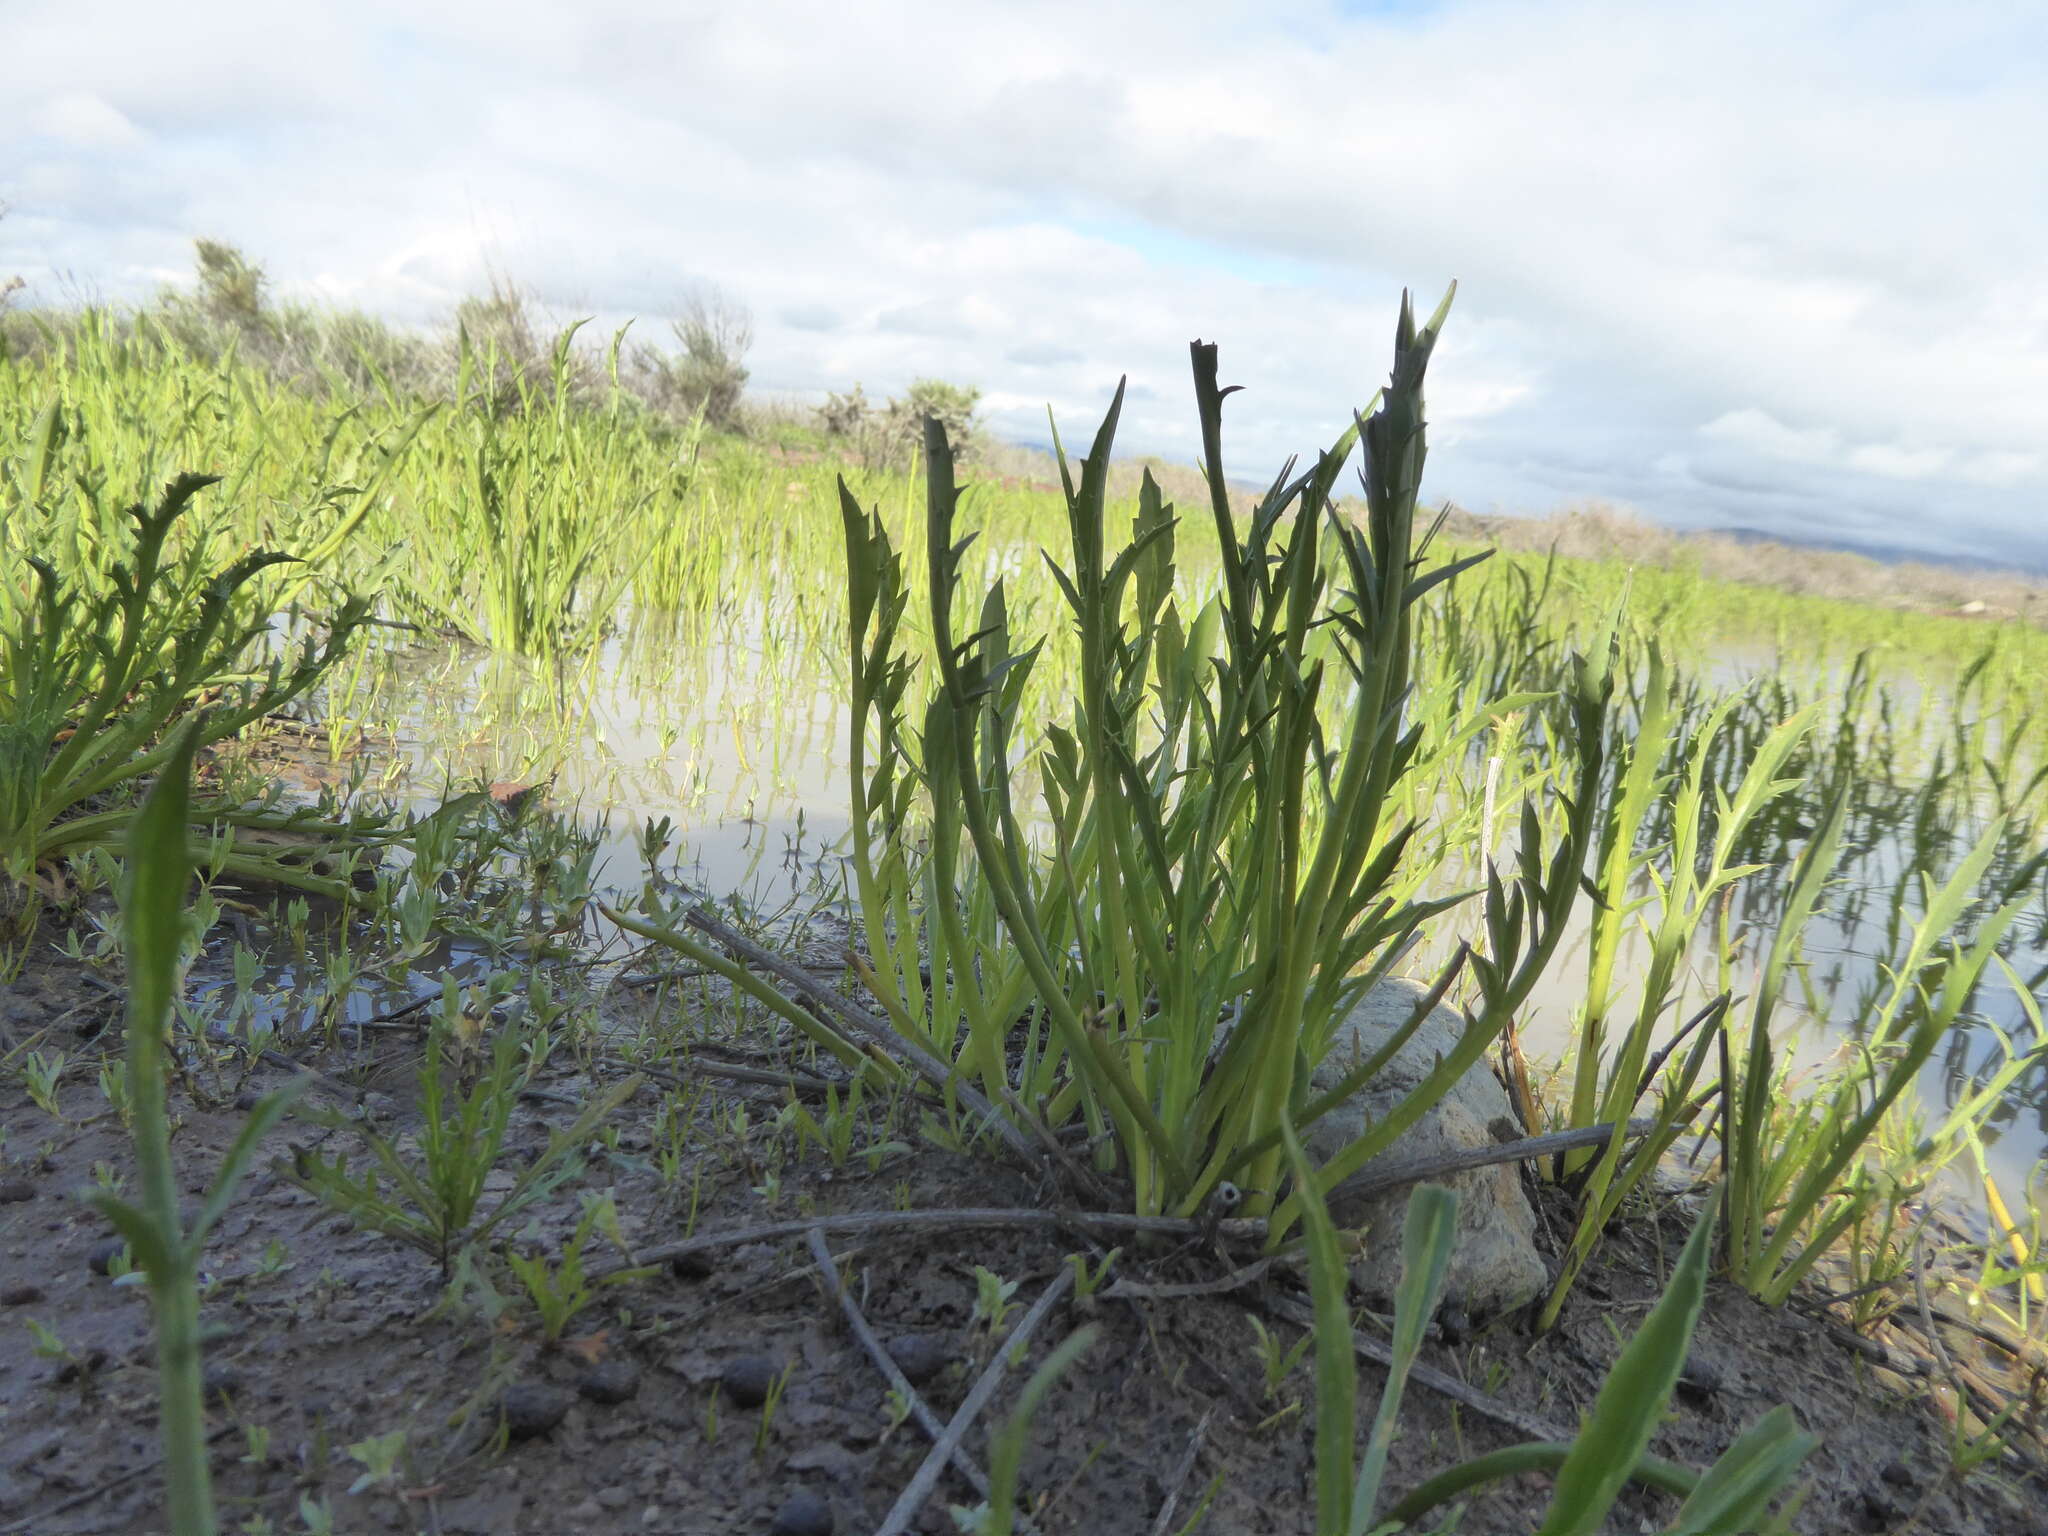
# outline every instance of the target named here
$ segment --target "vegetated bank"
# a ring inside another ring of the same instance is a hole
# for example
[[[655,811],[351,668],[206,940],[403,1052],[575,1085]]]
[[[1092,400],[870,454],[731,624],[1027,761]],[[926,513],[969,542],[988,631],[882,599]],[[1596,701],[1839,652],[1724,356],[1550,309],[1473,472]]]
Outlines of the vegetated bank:
[[[32,1521],[74,1493],[148,1502],[92,1480],[140,1409],[146,1317],[84,1262],[106,1229],[61,1196],[82,1174],[119,1193],[141,1084],[97,1058],[114,1039],[84,977],[123,975],[107,898],[176,720],[314,702],[313,730],[341,762],[395,711],[386,657],[442,634],[532,660],[566,758],[606,669],[685,707],[712,659],[746,651],[760,736],[826,690],[851,724],[849,884],[794,882],[795,912],[698,907],[676,819],[599,839],[520,792],[460,791],[411,819],[370,806],[346,776],[326,803],[264,802],[260,746],[223,740],[199,773],[196,968],[173,1034],[187,1178],[235,1131],[243,1097],[319,1066],[189,1282],[237,1333],[213,1411],[243,1457],[214,1470],[246,1521],[595,1529],[769,1521],[809,1492],[864,1529],[911,1476],[910,1403],[839,1333],[802,1247],[758,1238],[712,1268],[682,1238],[842,1211],[874,1314],[955,1403],[1041,1289],[1093,1291],[1095,1346],[1074,1359],[1041,1321],[1026,1354],[1059,1362],[979,1454],[992,1490],[1020,1455],[1025,1516],[1054,1529],[1128,1529],[1131,1488],[1232,1529],[1344,1528],[1359,1498],[1341,1274],[1317,1194],[1392,1135],[1384,1126],[1311,1173],[1289,1136],[1323,1107],[1301,1073],[1363,981],[1434,958],[1469,1017],[1458,1065],[1495,1057],[1520,1090],[1542,981],[1571,976],[1555,1091],[1520,1093],[1527,1131],[1650,1120],[1650,1131],[1531,1162],[1556,1266],[1531,1367],[1512,1321],[1473,1338],[1439,1320],[1434,1358],[1485,1384],[1453,1419],[1417,1386],[1361,1442],[1389,1496],[1503,1439],[1570,1439],[1603,1378],[1621,1382],[1602,1421],[1651,1426],[1677,1393],[1663,1451],[1702,1466],[1757,1420],[1750,1470],[1707,1485],[1768,1498],[1803,1447],[1769,1405],[1794,1394],[1823,1436],[1808,1527],[1905,1518],[2013,1529],[2000,1489],[2030,1474],[2036,1218],[1974,1245],[1922,1224],[1921,1183],[1936,1163],[1968,1167],[2031,1089],[2043,756],[2026,681],[2039,636],[1784,599],[1771,675],[1738,681],[1712,648],[1758,601],[1693,578],[1574,561],[1422,559],[1420,386],[1433,327],[1406,326],[1369,446],[1364,519],[1329,508],[1349,443],[1261,510],[1109,498],[1107,432],[1066,498],[996,485],[956,502],[944,437],[927,439],[928,477],[810,462],[677,426],[558,346],[508,373],[489,345],[456,349],[453,401],[305,383],[120,317],[87,317],[6,374],[10,562],[39,558],[6,610],[9,668],[10,808],[43,840],[9,870],[20,962],[8,1152],[50,1233],[7,1262],[63,1260],[35,1290],[14,1403],[59,1431],[33,1445]],[[1661,1153],[1718,1135],[1716,1224],[1666,1267],[1705,1209],[1653,1179]],[[1287,1290],[1261,1259],[1301,1237],[1322,1316],[1311,1383],[1285,1325]],[[991,1203],[1039,1215],[938,1240],[885,1237],[897,1208]],[[1789,1096],[1782,1024],[1802,1010],[1862,1045]],[[735,921],[758,941],[808,944],[834,1004],[709,942]],[[1629,1473],[1641,1445],[1603,1430],[1618,1469],[1563,1450],[1506,1464],[1557,1470],[1560,1500]],[[599,986],[635,925],[686,953],[653,990]],[[1547,1488],[1483,1480],[1466,1487],[1497,1525],[1536,1524]],[[233,470],[132,521],[120,509],[181,462]],[[252,673],[242,639],[281,612],[313,644]],[[1866,949],[1835,981],[1803,951],[1818,921]],[[1838,1294],[1836,1333],[1795,1313],[1820,1274]],[[1893,1373],[1904,1392],[1842,1387],[1839,1360]],[[1194,1240],[1160,1247],[1102,1235],[1127,1218]],[[1430,1306],[1419,1279],[1394,1330],[1398,1362]],[[1824,1363],[1791,1395],[1768,1363],[1804,1352]],[[1049,1190],[1101,1222],[1044,1233]],[[964,1484],[954,1496],[1000,1529],[1010,1504]],[[276,543],[313,559],[245,569],[236,552]],[[370,1379],[396,1332],[420,1362]],[[1191,1379],[1235,1428],[1185,1412]],[[1222,407],[1196,353],[1203,423]]]

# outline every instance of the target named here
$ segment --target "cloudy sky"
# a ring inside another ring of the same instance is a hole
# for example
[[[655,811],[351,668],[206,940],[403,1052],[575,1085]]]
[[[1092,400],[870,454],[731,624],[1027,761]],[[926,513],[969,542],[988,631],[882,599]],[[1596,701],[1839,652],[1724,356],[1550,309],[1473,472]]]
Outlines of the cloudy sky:
[[[1256,480],[1331,436],[1383,377],[1399,291],[1460,292],[1433,374],[1431,493],[1479,509],[1534,514],[1588,499],[1624,503],[1671,524],[1731,526],[2048,567],[2048,7],[2016,4],[1673,4],[1175,0],[1175,4],[661,3],[534,6],[465,0],[252,3],[1,0],[0,280],[19,272],[33,302],[139,298],[188,272],[194,235],[230,239],[266,265],[278,288],[430,324],[502,270],[562,317],[640,315],[656,335],[690,290],[712,284],[752,310],[756,385],[810,397],[857,381],[883,395],[922,375],[978,384],[1005,435],[1042,441],[1048,404],[1071,439],[1091,427],[1120,373],[1132,377],[1123,449],[1193,456],[1187,341],[1221,343],[1233,473]]]

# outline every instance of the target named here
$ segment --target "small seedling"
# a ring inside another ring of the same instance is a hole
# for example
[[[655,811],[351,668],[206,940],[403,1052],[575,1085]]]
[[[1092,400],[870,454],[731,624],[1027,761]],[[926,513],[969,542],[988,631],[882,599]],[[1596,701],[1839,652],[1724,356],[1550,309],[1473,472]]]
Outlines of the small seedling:
[[[522,1044],[516,1028],[499,1030],[488,1069],[467,1094],[448,1095],[442,1029],[430,1033],[419,1077],[421,1104],[418,1163],[400,1152],[395,1141],[368,1125],[329,1112],[319,1117],[333,1129],[353,1129],[369,1147],[373,1165],[359,1175],[351,1173],[344,1158],[327,1159],[308,1149],[298,1149],[278,1170],[362,1226],[410,1243],[437,1260],[446,1281],[459,1248],[482,1240],[507,1219],[545,1197],[581,1170],[580,1152],[606,1118],[636,1090],[640,1080],[633,1077],[590,1099],[572,1126],[554,1134],[538,1157],[521,1169],[502,1198],[487,1210],[481,1208],[487,1178],[499,1160],[516,1100]]]
[[[631,1255],[619,1226],[614,1198],[609,1190],[601,1195],[585,1194],[582,1215],[568,1242],[563,1246],[559,1263],[551,1264],[545,1255],[507,1254],[507,1261],[527,1292],[542,1321],[544,1341],[551,1346],[559,1343],[568,1324],[595,1299],[595,1291],[586,1279],[583,1259],[586,1245],[593,1232],[601,1233],[630,1261]],[[647,1277],[654,1270],[641,1268],[613,1272],[595,1282],[600,1286],[618,1285]]]
[[[1000,1332],[1016,1304],[1013,1299],[1018,1286],[1017,1281],[1005,1281],[996,1273],[978,1264],[974,1270],[977,1291],[972,1320],[982,1324],[991,1334]]]
[[[36,1319],[25,1319],[24,1323],[34,1339],[34,1353],[40,1358],[68,1363],[77,1361],[78,1357],[54,1330]]]
[[[346,1447],[346,1454],[365,1469],[351,1484],[347,1492],[354,1496],[370,1489],[395,1487],[399,1479],[398,1462],[404,1450],[407,1436],[402,1428],[353,1443]]]
[[[68,1060],[64,1052],[29,1051],[22,1069],[23,1084],[32,1101],[47,1114],[61,1121],[63,1117],[58,1104],[57,1091]]]
[[[1093,1266],[1084,1254],[1076,1253],[1068,1255],[1068,1263],[1074,1274],[1072,1297],[1075,1304],[1085,1310],[1093,1307],[1096,1293],[1107,1278],[1110,1270],[1121,1253],[1121,1248],[1108,1250]]]
[[[795,1365],[792,1361],[770,1381],[762,1406],[754,1442],[754,1449],[757,1457],[765,1454],[775,1415],[782,1397],[794,1373]]]
[[[132,1103],[125,1074],[109,1063],[100,1068],[98,1079],[101,1094],[124,1129],[132,1129],[133,1120]]]
[[[1263,1397],[1267,1400],[1277,1399],[1286,1380],[1298,1366],[1313,1343],[1313,1334],[1306,1334],[1291,1347],[1286,1346],[1269,1332],[1259,1318],[1248,1315],[1248,1320],[1255,1334],[1254,1354],[1261,1366],[1263,1377]]]
[[[911,1399],[899,1389],[892,1387],[885,1393],[885,1428],[879,1438],[885,1440],[908,1420],[912,1411]]]

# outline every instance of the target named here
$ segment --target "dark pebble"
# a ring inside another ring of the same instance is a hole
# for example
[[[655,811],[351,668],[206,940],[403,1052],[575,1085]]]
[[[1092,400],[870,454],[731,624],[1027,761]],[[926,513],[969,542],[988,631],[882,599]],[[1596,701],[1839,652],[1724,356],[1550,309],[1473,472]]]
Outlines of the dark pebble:
[[[253,1112],[261,1103],[266,1095],[254,1089],[246,1089],[238,1094],[234,1102],[237,1110],[244,1112]]]
[[[91,1272],[103,1276],[109,1274],[115,1258],[127,1249],[126,1239],[112,1238],[96,1244],[88,1253],[88,1265]]]
[[[1890,1485],[1904,1489],[1915,1487],[1917,1480],[1914,1473],[1902,1460],[1891,1460],[1879,1472],[1880,1479]]]
[[[886,1346],[886,1352],[902,1373],[913,1385],[922,1385],[932,1379],[953,1360],[953,1352],[940,1340],[928,1335],[904,1335],[891,1339]]]
[[[700,1281],[709,1277],[714,1272],[710,1255],[702,1252],[692,1252],[675,1257],[670,1264],[671,1271],[677,1278],[688,1281]]]
[[[564,1389],[545,1383],[521,1383],[508,1388],[502,1401],[501,1410],[510,1437],[514,1440],[522,1440],[549,1433],[560,1423],[574,1402],[573,1394]]]
[[[11,1179],[0,1183],[0,1203],[19,1203],[31,1200],[34,1196],[34,1187],[29,1181],[21,1179]]]
[[[755,1408],[765,1401],[782,1367],[766,1355],[748,1355],[735,1360],[726,1366],[720,1377],[721,1387],[733,1403],[742,1408]]]
[[[834,1519],[830,1505],[825,1499],[807,1490],[790,1497],[776,1512],[771,1527],[772,1536],[830,1536],[834,1529]]]
[[[1722,1388],[1722,1377],[1720,1369],[1712,1363],[1697,1356],[1688,1354],[1677,1383],[1679,1395],[1697,1405],[1711,1398]]]
[[[585,1398],[601,1404],[612,1405],[623,1403],[636,1395],[640,1385],[640,1372],[628,1361],[607,1361],[597,1365],[583,1375],[577,1383],[577,1391]]]
[[[237,1396],[241,1392],[243,1381],[240,1371],[234,1366],[225,1362],[215,1362],[205,1365],[202,1375],[202,1389],[208,1399],[227,1399]]]
[[[0,1305],[13,1306],[28,1305],[42,1300],[45,1293],[38,1287],[32,1284],[19,1284],[0,1291]]]

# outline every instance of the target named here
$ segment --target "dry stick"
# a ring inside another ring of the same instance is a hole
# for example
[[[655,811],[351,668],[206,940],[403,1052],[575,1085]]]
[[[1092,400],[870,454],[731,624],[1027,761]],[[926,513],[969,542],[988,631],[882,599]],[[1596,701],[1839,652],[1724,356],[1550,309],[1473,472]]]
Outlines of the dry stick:
[[[1508,1142],[1497,1143],[1397,1161],[1379,1158],[1325,1192],[1326,1201],[1353,1199],[1428,1179],[1501,1163],[1530,1160],[1581,1147],[1607,1143],[1616,1129],[1612,1121]],[[1646,1118],[1628,1121],[1626,1135],[1634,1138],[1656,1129],[1657,1120]]]
[[[1411,1367],[1411,1379],[1533,1439],[1542,1442],[1569,1442],[1573,1437],[1571,1433],[1501,1401],[1433,1367],[1417,1362]],[[1313,1310],[1308,1304],[1290,1298],[1265,1297],[1260,1304],[1271,1313],[1312,1331],[1316,1325]],[[1354,1330],[1350,1340],[1356,1353],[1384,1367],[1392,1365],[1391,1347]]]
[[[616,1259],[586,1272],[593,1280],[630,1267],[670,1263],[678,1259],[764,1241],[807,1236],[813,1229],[829,1234],[926,1229],[944,1231],[981,1228],[1102,1230],[1147,1232],[1182,1237],[1208,1237],[1212,1231],[1211,1222],[1110,1213],[1019,1208],[968,1208],[908,1211],[864,1212],[789,1220],[701,1235],[639,1251],[633,1266]],[[1266,1235],[1266,1222],[1255,1219],[1233,1219],[1213,1224],[1214,1234],[1235,1241],[1259,1241]]]
[[[717,941],[750,966],[775,976],[806,1002],[840,1020],[930,1081],[943,1093],[950,1091],[1018,1157],[1035,1167],[1044,1165],[1044,1152],[1025,1131],[1005,1118],[985,1096],[962,1080],[950,1066],[820,982],[802,968],[749,939],[699,906],[689,909],[684,920]]]
[[[618,985],[639,989],[660,985],[667,982],[715,977],[719,973],[705,966],[685,966],[654,972],[618,977]],[[801,968],[819,975],[838,975],[849,969],[844,962],[828,964],[813,964]]]
[[[843,1093],[849,1089],[851,1082],[835,1082],[829,1079],[799,1072],[781,1072],[719,1061],[701,1056],[692,1056],[685,1071],[676,1071],[643,1065],[633,1068],[651,1079],[671,1087],[687,1088],[689,1072],[745,1084],[782,1088],[804,1099],[826,1101],[829,1090]]]
[[[839,1274],[822,1232],[813,1226],[809,1236],[809,1248],[859,1343],[908,1408],[910,1414],[934,1444],[941,1442],[945,1432],[942,1424],[884,1348]],[[986,1502],[992,1491],[984,1473],[963,1448],[956,1446],[951,1461]],[[1033,1528],[1027,1522],[1019,1521],[1027,1531]]]
[[[1135,1232],[1259,1242],[1267,1236],[1267,1223],[1258,1219],[1230,1219],[1219,1222],[1105,1212],[1027,1208],[966,1208],[916,1211],[868,1212],[792,1220],[696,1236],[641,1252],[639,1264],[658,1264],[755,1242],[805,1236],[814,1228],[829,1233],[862,1233],[900,1229],[947,1230],[985,1228],[1061,1229]],[[1609,1124],[1402,1162],[1389,1168],[1383,1177],[1373,1164],[1337,1188],[1347,1193],[1407,1183],[1445,1173],[1543,1155],[1573,1146],[1606,1140],[1614,1128]],[[626,1267],[621,1260],[589,1272],[592,1279]],[[1631,1133],[1647,1122],[1630,1122]]]
[[[1105,1299],[1169,1299],[1222,1294],[1237,1290],[1256,1281],[1273,1265],[1276,1259],[1268,1257],[1236,1270],[1217,1280],[1187,1283],[1155,1284],[1121,1280],[1113,1282],[1100,1293]]]
[[[1151,1536],[1167,1536],[1182,1492],[1190,1476],[1208,1430],[1218,1410],[1213,1406],[1206,1411],[1193,1432],[1181,1459],[1167,1484],[1167,1493],[1151,1529]]]
[[[1067,1267],[1052,1281],[999,1349],[945,1428],[941,1436],[876,1531],[874,1536],[902,1536],[930,1493],[940,1473],[1005,1377],[1011,1355],[1020,1353],[1034,1331],[1074,1282],[1073,1268]]]

